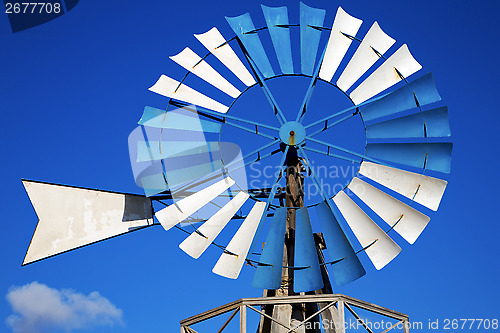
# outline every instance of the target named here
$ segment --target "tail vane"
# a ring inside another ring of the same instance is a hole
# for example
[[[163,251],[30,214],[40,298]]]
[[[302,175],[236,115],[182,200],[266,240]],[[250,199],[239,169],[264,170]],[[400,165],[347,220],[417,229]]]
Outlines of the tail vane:
[[[23,180],[23,184],[38,216],[39,221],[22,265],[31,263],[110,238],[153,225],[153,216],[151,200],[143,196],[54,184],[33,181]]]

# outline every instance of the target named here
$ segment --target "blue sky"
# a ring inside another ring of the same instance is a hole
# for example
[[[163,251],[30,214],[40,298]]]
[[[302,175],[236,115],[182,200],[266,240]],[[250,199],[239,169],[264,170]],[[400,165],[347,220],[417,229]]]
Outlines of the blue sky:
[[[162,73],[180,79],[185,71],[167,58],[188,46],[199,47],[193,35],[217,26],[225,37],[232,35],[224,17],[250,12],[258,27],[264,24],[259,2],[211,1],[81,1],[72,11],[52,21],[29,30],[12,34],[5,15],[0,15],[1,61],[0,96],[4,125],[0,134],[2,145],[2,231],[0,238],[2,273],[0,277],[0,322],[13,312],[4,297],[12,286],[21,286],[36,281],[56,289],[72,289],[87,296],[95,290],[123,311],[123,325],[92,328],[91,332],[178,332],[180,319],[239,298],[261,296],[261,291],[250,287],[254,269],[246,267],[238,280],[231,281],[210,272],[219,252],[214,248],[196,262],[177,248],[185,235],[175,230],[165,232],[157,226],[21,268],[21,263],[38,220],[21,183],[22,178],[141,194],[132,177],[127,146],[127,136],[135,127],[144,107],[162,101],[147,90]],[[307,5],[328,10],[324,24],[330,27],[339,4],[350,14],[364,20],[363,34],[375,19],[400,45],[405,42],[424,69],[419,73],[433,72],[437,87],[449,111],[454,148],[451,174],[444,177],[450,182],[439,211],[432,214],[430,224],[414,245],[403,244],[403,252],[383,270],[377,272],[366,259],[368,276],[335,291],[408,313],[414,321],[462,318],[498,318],[498,297],[499,251],[496,243],[500,229],[496,212],[500,183],[493,171],[499,168],[497,124],[500,120],[497,104],[499,70],[497,65],[500,4],[495,1],[368,1],[356,0],[336,2],[309,0]],[[266,1],[269,6],[288,5],[292,24],[298,21],[298,2]],[[269,110],[257,108],[256,116],[269,117]],[[275,85],[277,96],[287,93]],[[10,331],[7,325],[0,323],[1,331]]]

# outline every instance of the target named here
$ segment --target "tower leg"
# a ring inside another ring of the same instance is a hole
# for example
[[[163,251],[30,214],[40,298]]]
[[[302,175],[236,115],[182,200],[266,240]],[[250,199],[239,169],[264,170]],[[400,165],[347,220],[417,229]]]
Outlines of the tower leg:
[[[337,333],[341,332],[339,329],[342,324],[343,328],[343,315],[341,318],[338,308],[338,303],[337,306],[332,306],[328,308],[328,309],[321,313],[321,318],[328,325],[321,325],[324,329],[325,333]],[[313,291],[317,295],[326,294],[333,294],[333,289],[331,285],[327,270],[325,265],[321,265],[321,270],[324,287],[320,290]],[[320,264],[324,264],[325,262],[322,250],[326,248],[325,242],[321,233],[316,233],[314,235],[318,257]],[[328,306],[328,303],[319,303],[318,305],[320,309]]]
[[[293,270],[287,267],[294,267],[295,230],[295,221],[296,209],[288,209],[287,214],[285,243],[284,248],[282,276],[280,289],[276,290],[275,296],[289,296],[294,295],[293,286]],[[299,160],[295,149],[290,149],[287,157],[286,174],[286,186],[285,207],[303,207],[302,177],[301,172],[302,166]],[[284,304],[275,306],[273,310],[273,317],[290,328],[296,321],[301,322],[304,318],[304,312],[301,304],[295,305]],[[288,330],[274,322],[271,322],[271,333],[284,333]]]

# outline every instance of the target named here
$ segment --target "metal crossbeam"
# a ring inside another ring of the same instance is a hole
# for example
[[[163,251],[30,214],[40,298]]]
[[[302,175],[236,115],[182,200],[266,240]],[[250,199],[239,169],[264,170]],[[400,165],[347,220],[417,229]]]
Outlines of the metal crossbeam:
[[[346,302],[344,305],[349,311],[363,326],[369,333],[373,333],[373,332],[360,317]]]
[[[397,320],[407,324],[409,317],[405,314],[341,294],[324,294],[322,295],[307,295],[285,296],[266,297],[254,298],[245,298],[221,306],[183,320],[180,323],[182,327],[191,326],[209,319],[237,309],[243,306],[247,307],[251,306],[274,305],[312,303],[327,303],[338,302],[339,314],[341,318],[344,318],[344,306],[351,308],[352,306]],[[256,308],[255,310],[260,313]]]
[[[236,315],[239,311],[239,308],[237,308],[226,321],[223,325],[218,331],[217,333],[221,333],[227,326]]]
[[[337,303],[338,302],[334,301],[329,304],[311,315],[292,329],[290,329],[287,333],[293,332],[296,329],[302,326],[308,321],[329,308]]]
[[[393,329],[398,325],[402,323],[404,326],[404,321],[400,321],[394,324],[389,328],[387,329],[380,333],[386,333],[392,330]]]
[[[246,306],[253,310],[267,318],[275,322],[285,328],[290,330],[291,328],[277,320],[271,316],[270,316],[263,312],[249,305]]]

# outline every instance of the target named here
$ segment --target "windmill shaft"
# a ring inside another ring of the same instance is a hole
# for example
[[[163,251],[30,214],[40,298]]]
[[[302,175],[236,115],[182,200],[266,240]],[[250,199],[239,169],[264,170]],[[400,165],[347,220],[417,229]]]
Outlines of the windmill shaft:
[[[303,177],[302,172],[304,168],[297,155],[297,151],[294,147],[288,153],[286,165],[286,183],[285,206],[291,208],[287,209],[286,230],[283,257],[283,266],[281,280],[281,287],[276,290],[264,290],[263,297],[283,296],[289,296],[298,295],[294,291],[294,269],[295,233],[295,227],[297,207],[304,207]],[[321,308],[325,307],[327,304],[318,304],[312,303],[302,304],[288,304],[269,306],[263,307],[262,311],[278,322],[287,324],[287,326],[292,327],[314,314]],[[262,315],[257,333],[283,333],[289,331],[282,326]],[[321,265],[321,272],[324,283],[324,288],[308,293],[314,295],[329,294],[333,293],[325,265]],[[321,234],[315,234],[314,237],[320,263],[325,263],[322,251],[325,247],[325,243]],[[330,322],[336,322],[338,319],[338,310],[334,305],[322,313],[322,318]],[[307,329],[303,326],[293,332],[314,333],[320,332],[316,325],[311,325],[314,329]],[[316,315],[309,321],[313,323],[321,321],[320,315]],[[326,333],[336,333],[334,328],[327,328]]]
[[[293,290],[293,269],[289,268],[294,266],[295,221],[296,213],[296,209],[288,209],[287,212],[285,242],[283,256],[283,266],[281,280],[281,287],[276,290],[264,290],[263,297],[282,296],[291,296],[295,294]],[[286,168],[286,184],[285,207],[303,207],[304,195],[302,186],[303,182],[301,171],[303,167],[298,158],[296,149],[294,148],[288,152]],[[264,312],[272,317],[277,321],[291,325],[295,321],[302,322],[305,318],[305,307],[301,304],[285,304],[265,308]],[[287,329],[273,321],[262,316],[258,331],[261,333],[276,333],[287,332]]]

